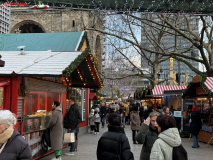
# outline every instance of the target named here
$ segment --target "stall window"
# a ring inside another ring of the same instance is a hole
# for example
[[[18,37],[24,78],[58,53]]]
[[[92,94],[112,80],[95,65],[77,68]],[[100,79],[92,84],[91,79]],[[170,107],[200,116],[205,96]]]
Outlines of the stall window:
[[[52,105],[54,101],[59,101],[60,103],[60,93],[44,92],[31,92],[30,91],[29,96],[26,97],[25,106],[25,115],[29,115],[33,114],[39,110],[46,110],[47,112],[52,111]]]
[[[3,109],[3,100],[4,88],[2,87],[0,87],[0,110]]]
[[[71,88],[71,93],[70,97],[76,98],[75,99],[77,104],[79,108],[79,112],[81,113],[82,117],[82,121],[85,121],[85,91],[84,89],[76,88]]]

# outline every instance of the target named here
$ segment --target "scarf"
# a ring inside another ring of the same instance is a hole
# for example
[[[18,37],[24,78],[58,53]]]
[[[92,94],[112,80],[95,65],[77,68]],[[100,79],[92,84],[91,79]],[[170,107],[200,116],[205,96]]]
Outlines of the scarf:
[[[10,126],[10,127],[6,129],[3,133],[0,134],[0,146],[4,143],[10,138],[11,138],[11,137],[13,134],[14,130],[13,126]]]

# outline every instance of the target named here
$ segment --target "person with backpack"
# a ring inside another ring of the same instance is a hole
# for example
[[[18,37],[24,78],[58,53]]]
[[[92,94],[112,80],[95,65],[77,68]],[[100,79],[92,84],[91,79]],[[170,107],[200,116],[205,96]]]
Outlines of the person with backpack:
[[[189,113],[187,120],[186,121],[187,124],[189,121],[190,125],[190,132],[192,135],[193,140],[193,144],[192,148],[197,148],[199,147],[198,142],[198,137],[197,137],[199,133],[201,128],[202,128],[202,123],[200,115],[196,110],[196,107],[194,106],[192,107],[192,111],[193,112]]]
[[[157,112],[151,112],[149,116],[142,124],[139,131],[135,137],[136,141],[140,144],[144,144],[143,145],[140,156],[140,160],[148,160],[150,159],[150,155],[152,147],[155,141],[157,140],[159,132],[158,134],[158,131],[156,119],[161,114]]]
[[[124,130],[121,126],[121,116],[118,114],[114,112],[115,113],[110,113],[108,119],[108,131],[104,133],[100,139],[99,138],[97,149],[97,159],[100,160],[134,160],[134,157],[132,151],[131,153],[130,145],[128,139],[125,134]]]
[[[181,144],[181,140],[179,132],[177,128],[176,127],[176,123],[175,118],[169,115],[162,115],[161,113],[161,115],[157,117],[157,121],[158,131],[160,133],[157,140],[155,142],[153,146],[151,151],[150,160],[186,160],[187,158],[187,153]],[[178,152],[179,150],[179,154]]]
[[[63,126],[62,122],[63,118],[62,109],[60,107],[60,103],[58,101],[54,101],[52,106],[53,112],[52,116],[51,117],[50,121],[47,127],[48,128],[50,128],[50,135],[51,149],[55,151],[55,158],[51,159],[54,160],[61,160],[61,153],[63,145]]]

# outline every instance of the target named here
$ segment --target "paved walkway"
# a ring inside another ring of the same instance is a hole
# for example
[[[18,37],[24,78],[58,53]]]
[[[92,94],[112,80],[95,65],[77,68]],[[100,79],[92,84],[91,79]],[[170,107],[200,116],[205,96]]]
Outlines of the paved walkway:
[[[69,147],[63,149],[62,154],[63,152],[62,159],[63,160],[83,160],[88,159],[95,160],[96,158],[96,153],[97,145],[98,141],[102,134],[103,133],[107,130],[106,126],[105,128],[100,130],[100,135],[86,134],[79,138],[78,152],[73,156],[68,156],[64,155],[64,153],[69,151]],[[188,152],[189,160],[212,160],[213,154],[213,146],[211,145],[210,145],[207,147],[204,146],[207,145],[203,143],[199,143],[200,147],[201,148],[194,149],[191,147],[193,142],[192,141],[191,139],[190,143],[188,138],[183,138],[182,141],[182,143],[184,147],[187,151]],[[139,160],[140,153],[142,146],[143,145],[134,145],[133,146],[131,133],[130,126],[126,126],[125,131],[130,143],[132,152],[133,152],[135,160]],[[40,159],[42,160],[51,160],[54,156],[54,154],[51,154],[43,158]]]

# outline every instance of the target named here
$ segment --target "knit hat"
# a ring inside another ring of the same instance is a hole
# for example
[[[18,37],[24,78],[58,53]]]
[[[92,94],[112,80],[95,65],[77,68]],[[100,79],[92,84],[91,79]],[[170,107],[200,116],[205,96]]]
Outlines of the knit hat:
[[[192,108],[192,111],[197,111],[196,107],[194,105]]]

